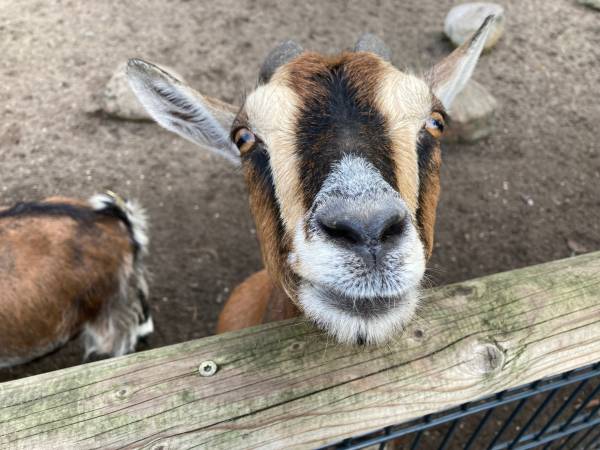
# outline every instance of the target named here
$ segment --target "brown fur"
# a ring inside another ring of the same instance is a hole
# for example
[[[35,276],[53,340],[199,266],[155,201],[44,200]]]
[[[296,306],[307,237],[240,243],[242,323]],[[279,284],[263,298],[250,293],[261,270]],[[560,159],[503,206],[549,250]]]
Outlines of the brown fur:
[[[420,229],[421,238],[426,252],[426,258],[429,259],[433,252],[436,211],[439,198],[440,188],[440,180],[441,152],[439,142],[437,142],[428,166],[425,170],[425,176],[421,181],[421,188],[419,196],[419,200],[418,221]]]
[[[278,280],[284,280],[292,274],[286,273],[287,267],[286,257],[289,251],[289,238],[281,226],[279,220],[276,206],[274,203],[274,199],[263,186],[260,176],[252,166],[248,166],[245,172],[247,184],[250,192],[249,196],[251,209],[256,223],[259,230],[259,243],[263,257],[263,261],[268,272]]]
[[[245,328],[268,322],[288,319],[298,316],[299,312],[289,300],[288,296],[277,288],[265,269],[250,276],[233,291],[220,314],[216,332],[221,333]]]
[[[262,254],[266,269],[251,276],[236,289],[226,304],[219,321],[217,332],[228,331],[297,315],[294,292],[295,280],[286,259],[289,252],[292,229],[287,225],[294,222],[284,212],[292,210],[295,217],[304,214],[310,206],[311,200],[305,185],[300,186],[300,173],[315,169],[310,167],[298,167],[300,149],[285,147],[285,145],[271,147],[271,166],[276,175],[280,172],[284,173],[288,189],[276,199],[265,187],[257,169],[247,160],[244,164],[246,181],[250,194],[250,203],[257,227]],[[379,97],[382,84],[397,85],[396,71],[390,64],[370,53],[345,53],[335,56],[324,56],[317,53],[306,52],[279,69],[270,81],[271,89],[279,89],[279,93],[288,97],[297,108],[290,120],[297,121],[305,105],[327,97],[328,93],[320,79],[328,76],[332,67],[343,65],[350,85],[355,89],[357,101],[382,110],[388,122],[393,123],[398,113],[394,107]],[[395,184],[415,216],[417,208],[418,174],[416,155],[416,129],[415,136],[402,130],[394,130],[394,137],[402,142],[395,142],[389,169]],[[436,169],[440,166],[432,163],[427,182],[434,183],[423,190],[419,207],[419,216],[422,220],[421,232],[427,255],[431,254],[439,182]],[[233,129],[246,125],[250,118],[243,107],[234,123]],[[275,159],[284,146],[286,154],[283,168],[277,167]],[[282,203],[288,209],[279,212]],[[304,164],[315,164],[310,160],[305,160]],[[383,149],[371,149],[375,153]],[[296,130],[286,130],[292,134]]]
[[[216,332],[221,333],[245,328],[262,323],[264,318],[274,285],[266,270],[264,269],[250,276],[234,289],[219,316]]]
[[[307,186],[302,186],[298,169],[300,159],[297,150],[290,139],[295,133],[293,127],[307,102],[328,95],[317,78],[326,76],[332,67],[342,64],[347,65],[350,80],[359,94],[360,101],[372,102],[375,96],[378,80],[387,63],[370,53],[346,53],[330,57],[308,52],[303,54],[276,72],[269,83],[269,92],[264,94],[268,102],[259,101],[257,106],[253,105],[250,112],[243,107],[234,121],[233,130],[246,125],[255,108],[269,105],[271,109],[278,101],[295,106],[277,115],[278,127],[276,131],[272,132],[270,138],[277,141],[271,147],[271,169],[274,176],[286,179],[285,189],[277,192],[278,205],[274,204],[276,200],[265,188],[261,176],[250,161],[244,161],[246,182],[250,192],[250,203],[257,227],[264,263],[271,276],[278,281],[294,302],[294,276],[289,269],[286,260],[295,222],[304,214],[310,205],[305,194]],[[285,119],[290,121],[289,129],[280,124]],[[288,134],[281,140],[281,127]],[[273,92],[277,92],[277,98],[273,98]],[[270,110],[268,116],[276,114]]]
[[[93,320],[100,312],[107,300],[114,296],[119,285],[119,276],[123,270],[132,270],[132,248],[127,230],[119,220],[111,217],[99,217],[92,226],[77,223],[69,217],[21,216],[0,219],[0,298],[0,359],[14,358],[25,360],[42,354],[62,344],[79,332],[84,324]],[[62,198],[50,198],[46,203],[63,203],[89,208],[83,202]]]
[[[441,105],[433,93],[445,92],[440,87],[451,81],[461,62],[494,19],[490,15],[474,36],[434,67],[426,76],[426,82],[395,70],[390,64],[371,54],[358,52],[329,57],[310,52],[301,54],[277,70],[269,84],[273,87],[277,82],[286,87],[283,97],[273,97],[274,103],[283,98],[298,111],[283,110],[292,117],[285,117],[287,126],[292,119],[297,121],[309,104],[315,115],[308,118],[308,123],[316,117],[322,117],[327,105],[320,103],[328,94],[323,78],[331,75],[331,67],[343,64],[348,83],[357,93],[352,93],[357,102],[372,105],[385,117],[387,130],[393,143],[391,152],[396,187],[411,211],[413,219],[417,222],[427,259],[432,255],[436,212],[440,189],[441,150],[438,139],[422,154],[417,153],[417,143],[423,130],[422,124],[433,111],[442,112]],[[248,165],[246,179],[250,188],[252,208],[254,212],[266,266],[272,282],[263,271],[251,277],[237,289],[225,308],[226,315],[232,319],[220,321],[219,332],[223,332],[240,323],[240,319],[236,319],[236,310],[253,311],[242,322],[248,326],[277,317],[266,314],[269,302],[275,302],[275,288],[281,284],[290,297],[294,298],[286,257],[288,251],[291,227],[311,205],[311,200],[318,189],[319,180],[307,187],[306,182],[307,176],[320,171],[324,162],[305,158],[302,162],[290,141],[294,138],[276,140],[285,146],[284,162],[278,161],[284,168],[274,167],[274,175],[288,184],[285,189],[279,188],[285,194],[276,197],[264,191]],[[321,142],[327,141],[323,136],[310,141],[316,148],[322,148]],[[263,99],[256,110],[266,112],[268,102]],[[378,167],[386,181],[386,163]],[[456,93],[449,91],[445,99],[449,104]],[[245,289],[249,292],[261,292],[255,299],[245,293]],[[259,127],[258,131],[274,128],[270,127]],[[297,130],[292,130],[291,136],[298,136]],[[263,86],[263,93],[270,91]]]
[[[305,52],[282,68],[279,76],[285,77],[289,86],[303,102],[308,102],[312,99],[325,97],[327,93],[322,84],[318,81],[319,77],[326,77],[332,67],[343,65],[346,69],[351,83],[356,89],[360,100],[368,103],[375,97],[378,84],[387,63],[374,54],[366,52],[344,52],[338,55],[330,56],[324,55],[314,52]]]

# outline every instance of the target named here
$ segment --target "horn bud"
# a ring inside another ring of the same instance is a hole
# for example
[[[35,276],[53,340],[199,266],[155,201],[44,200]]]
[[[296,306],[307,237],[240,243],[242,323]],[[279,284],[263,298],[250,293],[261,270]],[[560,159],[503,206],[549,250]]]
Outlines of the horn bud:
[[[302,47],[292,40],[288,40],[283,42],[273,49],[267,56],[261,67],[259,74],[259,80],[262,84],[268,82],[271,77],[278,68],[302,53]]]

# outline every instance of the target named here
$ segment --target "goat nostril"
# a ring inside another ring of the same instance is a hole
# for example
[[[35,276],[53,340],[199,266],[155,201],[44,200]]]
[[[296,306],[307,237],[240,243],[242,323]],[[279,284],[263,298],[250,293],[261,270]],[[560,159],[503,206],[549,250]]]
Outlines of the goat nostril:
[[[352,227],[352,225],[343,221],[333,220],[329,221],[323,220],[318,221],[320,227],[330,238],[338,240],[344,240],[352,244],[359,244],[362,240],[360,233]]]
[[[321,231],[330,239],[350,245],[357,248],[362,247],[372,253],[381,245],[403,235],[406,228],[406,216],[395,212],[391,214],[385,211],[366,218],[341,217],[337,216],[329,217],[325,215],[317,218],[317,224]]]
[[[380,236],[380,241],[385,242],[397,236],[401,236],[404,232],[405,228],[405,219],[397,215],[386,222],[386,223],[382,229]]]

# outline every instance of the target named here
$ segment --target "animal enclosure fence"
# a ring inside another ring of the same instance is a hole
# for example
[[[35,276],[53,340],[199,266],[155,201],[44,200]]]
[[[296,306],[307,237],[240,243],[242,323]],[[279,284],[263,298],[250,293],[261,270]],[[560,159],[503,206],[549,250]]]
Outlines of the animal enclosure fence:
[[[407,424],[391,427],[360,437],[347,439],[336,445],[324,446],[320,450],[332,449],[355,450],[379,445],[379,449],[384,449],[392,442],[394,449],[444,449],[453,448],[466,450],[475,449],[502,450],[541,448],[545,450],[552,448],[559,449],[600,448],[600,363],[585,368],[577,369],[549,379],[539,380],[522,387],[501,392],[484,400],[464,404],[457,408],[434,415],[429,415]],[[503,406],[507,406],[506,411],[499,411]]]
[[[302,319],[275,323],[103,361],[0,384],[0,445],[9,448],[219,448],[317,448],[341,441],[346,447],[380,443],[387,437],[396,437],[403,449],[430,442],[445,449],[470,443],[471,448],[529,448],[551,444],[549,439],[561,433],[568,447],[594,446],[598,439],[598,367],[600,352],[600,253],[594,253],[499,274],[428,291],[419,315],[396,342],[379,348],[353,348],[335,345]],[[527,415],[518,430],[511,425],[520,414]]]

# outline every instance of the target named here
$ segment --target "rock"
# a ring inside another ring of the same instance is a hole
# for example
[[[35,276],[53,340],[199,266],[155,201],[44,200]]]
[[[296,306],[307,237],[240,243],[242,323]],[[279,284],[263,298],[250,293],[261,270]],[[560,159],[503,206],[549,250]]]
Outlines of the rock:
[[[457,95],[451,108],[450,115],[451,118],[450,125],[444,139],[451,142],[473,142],[488,136],[493,132],[494,126],[494,115],[497,108],[497,101],[482,85],[471,79],[464,89]]]
[[[535,203],[532,197],[526,194],[521,193],[520,196],[524,203],[528,206],[534,206]]]
[[[589,251],[588,250],[584,245],[573,239],[567,239],[567,245],[570,250],[571,250],[572,254],[581,254],[586,253]]]
[[[460,45],[466,40],[480,27],[486,17],[490,15],[496,16],[496,21],[488,37],[484,46],[484,50],[489,50],[495,45],[503,33],[505,20],[504,10],[502,6],[492,3],[475,2],[462,4],[452,8],[447,15],[444,22],[444,32],[456,47]]]
[[[600,10],[600,0],[578,0],[578,3],[596,10]]]
[[[152,119],[139,102],[130,88],[126,74],[126,67],[127,63],[124,62],[118,66],[104,89],[101,100],[101,109],[109,115],[113,117],[126,120],[141,121],[152,121]]]
[[[391,61],[391,52],[389,48],[383,41],[382,39],[375,35],[371,33],[364,33],[358,40],[354,48],[355,52],[364,51],[374,53],[382,58],[387,61]]]

